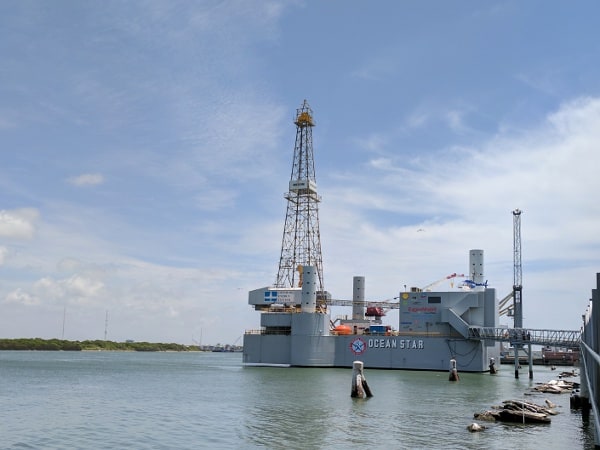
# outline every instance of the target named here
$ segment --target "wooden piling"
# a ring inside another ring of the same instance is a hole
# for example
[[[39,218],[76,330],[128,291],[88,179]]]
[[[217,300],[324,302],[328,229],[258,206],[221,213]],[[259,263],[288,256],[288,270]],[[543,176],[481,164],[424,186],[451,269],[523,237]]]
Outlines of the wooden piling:
[[[363,362],[359,361],[353,361],[352,383],[351,398],[357,398],[372,397],[373,395],[369,387],[365,376],[363,372]]]
[[[492,356],[492,358],[490,358],[489,368],[490,370],[490,374],[495,374],[497,373],[497,369],[495,365],[495,360]]]
[[[459,381],[459,376],[457,371],[456,362],[456,361],[453,357],[450,361],[450,370],[449,381]]]

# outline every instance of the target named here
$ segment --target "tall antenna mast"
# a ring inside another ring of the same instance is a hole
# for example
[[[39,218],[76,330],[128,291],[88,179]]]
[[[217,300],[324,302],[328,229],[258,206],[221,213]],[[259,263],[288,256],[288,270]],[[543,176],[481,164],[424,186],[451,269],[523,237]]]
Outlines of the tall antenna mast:
[[[297,111],[294,122],[296,126],[296,135],[293,164],[289,186],[289,190],[284,196],[287,201],[287,211],[282,241],[281,254],[275,287],[296,287],[301,285],[302,281],[301,270],[299,266],[308,265],[316,267],[318,278],[318,291],[324,291],[322,260],[318,213],[318,205],[321,199],[317,193],[312,140],[312,128],[315,124],[312,115],[312,110],[305,99],[303,103]]]
[[[105,321],[104,339],[105,342],[107,339],[108,321],[108,310],[106,310]]]
[[[61,339],[65,340],[64,339],[65,328],[66,314],[66,306],[64,306],[63,313],[62,331],[62,335]]]
[[[521,252],[521,210],[515,209],[513,212],[513,225],[514,269],[513,292],[514,324],[514,328],[523,328],[522,301],[522,275]]]

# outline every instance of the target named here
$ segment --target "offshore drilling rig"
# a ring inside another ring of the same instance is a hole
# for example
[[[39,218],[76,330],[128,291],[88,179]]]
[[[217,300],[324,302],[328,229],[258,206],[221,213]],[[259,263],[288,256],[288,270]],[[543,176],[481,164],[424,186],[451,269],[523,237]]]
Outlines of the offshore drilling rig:
[[[498,341],[511,343],[516,350],[530,344],[574,346],[579,332],[548,330],[522,329],[521,274],[520,210],[514,210],[515,240],[515,276],[512,295],[508,296],[498,305],[495,288],[488,286],[485,278],[483,250],[473,249],[469,251],[469,272],[473,278],[467,289],[447,290],[429,290],[436,282],[422,290],[417,288],[400,292],[396,302],[374,302],[365,300],[365,276],[354,276],[352,300],[334,299],[324,288],[318,213],[320,198],[317,193],[312,144],[312,129],[314,122],[309,104],[305,100],[295,115],[296,135],[292,173],[286,198],[287,208],[279,268],[275,285],[254,289],[248,292],[248,302],[260,315],[260,328],[244,332],[243,359],[244,365],[315,367],[351,367],[358,357],[368,368],[448,371],[448,364],[465,372],[491,372],[492,362],[500,356]],[[498,325],[499,310],[514,296],[515,328],[509,329]],[[397,324],[382,322],[383,313],[370,314],[369,309],[398,308]],[[328,305],[352,307],[352,315],[344,315],[333,320]]]
[[[287,210],[282,240],[280,261],[275,286],[279,288],[292,287],[300,287],[302,283],[302,266],[316,266],[317,278],[317,291],[324,291],[323,273],[318,211],[318,205],[321,199],[317,192],[313,151],[312,129],[315,125],[311,109],[306,100],[302,104],[297,110],[294,122],[296,126],[296,135],[293,162],[288,192],[284,196],[287,201]]]

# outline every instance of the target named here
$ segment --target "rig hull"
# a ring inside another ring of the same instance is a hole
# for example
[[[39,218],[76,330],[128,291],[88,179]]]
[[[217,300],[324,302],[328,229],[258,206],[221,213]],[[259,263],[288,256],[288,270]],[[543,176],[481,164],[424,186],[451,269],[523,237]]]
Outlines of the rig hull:
[[[485,372],[489,370],[488,363],[490,357],[499,358],[497,349],[487,347],[477,341],[471,341],[455,338],[412,336],[307,336],[300,339],[289,336],[274,336],[246,335],[244,341],[244,363],[251,365],[275,365],[305,367],[352,367],[353,361],[359,360],[364,363],[365,368],[380,369],[447,371],[453,355],[459,360],[459,370],[466,372]],[[364,350],[353,350],[357,345],[364,347]]]
[[[398,306],[399,312],[398,330],[361,316],[344,321],[345,328],[350,328],[350,334],[336,334],[328,311],[303,311],[294,306],[287,307],[287,311],[278,311],[270,307],[263,307],[261,315],[261,329],[247,332],[244,336],[243,362],[248,365],[278,365],[304,367],[352,367],[354,361],[361,360],[365,368],[448,371],[452,360],[456,360],[458,371],[471,372],[488,372],[490,358],[500,359],[500,350],[496,342],[469,338],[469,326],[496,327],[498,320],[498,311],[494,288],[482,288],[476,291],[428,292],[411,292],[401,296]],[[269,287],[250,292],[250,303],[256,305],[256,298],[272,296],[265,294]]]

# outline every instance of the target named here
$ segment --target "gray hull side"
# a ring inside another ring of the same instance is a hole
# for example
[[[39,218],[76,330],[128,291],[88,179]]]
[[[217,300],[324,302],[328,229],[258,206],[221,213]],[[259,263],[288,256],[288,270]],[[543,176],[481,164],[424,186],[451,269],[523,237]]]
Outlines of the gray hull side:
[[[268,364],[291,365],[291,336],[287,335],[269,335],[247,334],[244,337],[243,362],[253,364]]]
[[[335,365],[339,367],[351,367],[353,361],[358,360],[362,361],[366,367],[388,369],[425,370],[449,371],[450,359],[455,358],[459,371],[476,372],[488,371],[489,358],[496,353],[495,349],[486,347],[482,342],[451,338],[414,336],[351,336],[336,336],[336,360]]]
[[[486,347],[482,342],[450,338],[414,336],[360,336],[354,335],[340,336],[248,335],[244,335],[244,348],[243,361],[247,364],[274,364],[307,367],[352,367],[353,361],[361,360],[366,368],[449,371],[450,359],[456,359],[458,370],[468,372],[483,372],[489,370],[489,357],[499,358],[499,350],[493,347]]]

